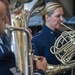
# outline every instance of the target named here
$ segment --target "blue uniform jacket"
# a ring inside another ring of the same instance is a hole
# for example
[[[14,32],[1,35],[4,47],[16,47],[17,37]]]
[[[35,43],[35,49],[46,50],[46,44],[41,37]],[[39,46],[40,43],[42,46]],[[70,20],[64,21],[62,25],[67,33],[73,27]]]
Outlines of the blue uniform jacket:
[[[39,33],[36,33],[33,37],[31,41],[32,43],[32,49],[35,50],[34,53],[34,55],[43,56],[46,58],[48,63],[51,64],[55,65],[60,64],[62,63],[56,59],[58,58],[54,57],[56,56],[54,55],[50,52],[50,47],[54,45],[55,41],[58,37],[58,35],[59,37],[62,32],[58,30],[55,32],[54,32],[45,25],[44,25],[42,29]],[[62,75],[71,75],[71,71],[66,71],[66,72],[59,74]],[[57,73],[56,75],[58,75]]]
[[[3,44],[7,45],[10,49],[11,42],[10,41],[10,39],[6,33],[5,31],[1,36],[0,36],[3,42]]]
[[[31,43],[32,41],[32,47],[34,51],[35,49],[34,54],[34,55],[38,55],[46,57],[48,63],[51,64],[60,64],[60,62],[56,59],[55,55],[53,55],[50,51],[50,47],[53,46],[56,39],[61,33],[62,32],[58,31],[54,32],[45,25],[44,26],[40,32],[38,33],[33,37]]]
[[[23,75],[23,74],[16,65],[15,59],[15,55],[14,54],[10,49],[10,40],[6,33],[4,32],[1,37],[2,40],[4,44],[0,43],[0,75]],[[38,71],[33,74],[34,75],[40,75],[38,74],[42,75],[46,75],[45,74],[40,68]],[[8,49],[8,47],[9,47],[9,48]]]
[[[14,53],[5,45],[0,43],[0,75],[22,75],[22,71],[21,73],[20,71],[16,66]]]
[[[45,74],[40,68],[38,71],[33,74],[35,75],[45,75]]]

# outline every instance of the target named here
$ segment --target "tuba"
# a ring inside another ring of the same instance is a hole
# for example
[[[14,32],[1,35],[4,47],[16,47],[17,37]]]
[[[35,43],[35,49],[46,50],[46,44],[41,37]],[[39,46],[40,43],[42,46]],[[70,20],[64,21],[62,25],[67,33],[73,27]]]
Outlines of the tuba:
[[[8,34],[9,34],[11,45],[11,50],[14,52],[16,60],[16,64],[23,73],[25,75],[33,75],[34,71],[33,66],[33,60],[34,58],[32,48],[30,39],[30,35],[31,35],[29,30],[28,29],[28,25],[30,17],[37,13],[38,11],[39,14],[39,12],[40,11],[44,8],[40,9],[39,7],[45,5],[45,0],[11,0],[10,3],[10,7],[11,19],[11,23],[10,27],[8,24],[6,28]],[[31,6],[31,10],[29,7],[28,10],[26,6],[28,3],[28,5],[30,4]],[[37,6],[39,10],[38,9],[36,13],[36,11],[33,10],[35,9],[37,8]]]
[[[69,29],[71,31],[63,31],[61,34],[56,40],[54,44],[55,45],[50,48],[50,52],[55,55],[58,60],[63,64],[59,65],[50,65],[50,63],[47,67],[47,73],[49,73],[49,75],[54,75],[54,74],[69,70],[73,69],[75,66],[75,57],[74,59],[75,55],[75,31],[69,27],[62,23],[61,24],[61,25]]]

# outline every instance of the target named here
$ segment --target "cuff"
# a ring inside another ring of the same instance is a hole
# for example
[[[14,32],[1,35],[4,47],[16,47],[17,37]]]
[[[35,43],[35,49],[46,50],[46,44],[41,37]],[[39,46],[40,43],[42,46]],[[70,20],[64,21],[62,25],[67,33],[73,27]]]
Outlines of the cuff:
[[[40,69],[38,70],[33,74],[36,75],[45,75],[44,71]]]

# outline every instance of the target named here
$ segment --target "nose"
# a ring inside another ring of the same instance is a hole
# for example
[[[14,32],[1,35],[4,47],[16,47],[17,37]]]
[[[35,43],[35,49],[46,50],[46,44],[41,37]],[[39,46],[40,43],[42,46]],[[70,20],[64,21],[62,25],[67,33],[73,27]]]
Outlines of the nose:
[[[63,16],[61,16],[60,19],[62,22],[64,20]]]

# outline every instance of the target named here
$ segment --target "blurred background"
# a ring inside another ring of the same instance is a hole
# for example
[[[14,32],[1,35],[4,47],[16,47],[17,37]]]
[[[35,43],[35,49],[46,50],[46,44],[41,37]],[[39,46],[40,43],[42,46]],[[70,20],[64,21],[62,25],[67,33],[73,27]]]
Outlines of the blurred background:
[[[64,21],[63,22],[70,27],[74,29],[75,29],[75,9],[74,11],[75,4],[75,0],[46,0],[46,2],[52,1],[60,3],[63,7],[64,9]],[[42,29],[43,22],[41,16],[38,14],[30,18],[29,24],[29,28],[33,29],[32,30],[32,32],[33,36],[36,32],[40,31],[41,27]],[[63,27],[61,30],[64,31],[62,30],[67,30],[67,29]]]
[[[64,21],[63,22],[70,27],[74,29],[75,29],[75,9],[74,11],[75,4],[75,0],[46,0],[46,4],[47,2],[51,2],[51,1],[60,3],[63,7],[64,9],[64,15],[63,18],[64,16]],[[43,25],[42,17],[38,14],[30,18],[28,26],[32,31],[33,36],[36,32],[40,31]],[[63,27],[61,30],[63,30],[61,31],[67,30],[67,29]],[[26,7],[28,8],[29,7],[30,10],[30,7],[29,6]],[[8,0],[9,2],[10,4],[10,0]],[[13,1],[14,1],[15,0],[13,0]],[[22,1],[23,1],[24,0],[22,0]]]

